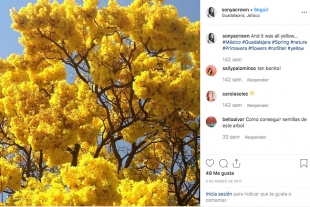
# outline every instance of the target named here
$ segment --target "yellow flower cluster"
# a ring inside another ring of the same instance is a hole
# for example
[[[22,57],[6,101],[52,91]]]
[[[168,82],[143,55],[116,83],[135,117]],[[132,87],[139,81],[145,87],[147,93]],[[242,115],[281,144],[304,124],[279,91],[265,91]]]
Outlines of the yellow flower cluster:
[[[102,158],[94,159],[90,154],[86,154],[82,156],[78,167],[71,167],[67,165],[61,170],[61,174],[62,180],[66,185],[69,191],[72,195],[74,197],[74,201],[73,205],[113,205],[113,202],[120,200],[120,196],[117,192],[117,188],[119,184],[116,174],[116,166]]]
[[[121,206],[132,206],[130,205],[138,206],[164,206],[168,204],[168,189],[167,182],[166,180],[162,180],[150,181],[149,179],[147,184],[145,181],[135,182],[134,181],[125,179],[121,181],[121,184],[118,190],[122,196]]]
[[[135,77],[141,74],[141,72],[148,71],[151,69],[153,69],[153,70],[157,67],[158,63],[158,58],[154,57],[149,57],[149,55],[145,52],[141,52],[138,57],[134,60],[133,65],[133,70],[132,72]]]
[[[10,205],[36,205],[54,206],[65,205],[69,206],[82,205],[100,205],[104,206],[108,205],[111,206],[115,202],[120,201],[121,197],[117,191],[117,187],[120,185],[116,175],[116,169],[115,165],[101,158],[95,159],[89,154],[86,154],[81,157],[80,164],[76,167],[72,167],[67,164],[61,168],[60,175],[49,173],[44,174],[41,183],[33,178],[28,178],[25,188],[16,192],[13,196],[8,199],[7,203]]]
[[[16,143],[22,146],[31,145],[34,151],[38,151],[42,149],[48,158],[48,165],[52,166],[68,162],[72,158],[71,154],[65,151],[68,146],[76,143],[85,141],[93,144],[96,142],[99,131],[102,126],[98,120],[98,115],[102,114],[102,110],[97,103],[95,94],[90,91],[87,84],[81,81],[77,80],[75,84],[69,84],[64,80],[66,75],[65,69],[62,63],[58,62],[52,65],[52,61],[45,64],[41,63],[42,68],[34,70],[27,68],[25,64],[30,61],[25,57],[19,57],[12,55],[5,61],[2,59],[0,67],[8,67],[10,70],[4,71],[0,79],[1,92],[0,101],[0,113],[8,117],[9,132]]]
[[[79,5],[73,0],[66,0],[62,5],[55,1],[50,4],[48,0],[43,0],[33,5],[31,3],[26,7],[21,9],[19,12],[12,10],[11,15],[13,19],[13,23],[12,27],[23,34],[20,41],[24,45],[26,54],[31,55],[43,54],[48,57],[65,59],[66,55],[63,50],[60,49],[53,43],[66,47],[65,48],[71,57],[75,50],[83,54],[94,44],[98,45],[99,50],[91,57],[91,73],[95,82],[104,87],[111,83],[111,79],[115,81],[115,72],[108,68],[119,61],[121,53],[125,54],[131,46],[123,40],[119,39],[120,35],[129,37],[133,42],[148,42],[149,51],[158,50],[164,46],[170,49],[177,50],[184,54],[191,52],[199,51],[199,23],[192,23],[185,17],[179,19],[177,9],[171,5],[166,6],[162,5],[163,1],[149,1],[135,0],[129,7],[122,7],[118,5],[116,1],[109,1],[108,6],[103,8],[98,11],[97,6],[98,0],[85,0],[83,6]],[[153,57],[146,57],[144,71],[153,68],[154,62]],[[145,51],[141,44],[137,44],[138,49],[132,56],[133,60],[134,58]],[[119,29],[123,33],[115,33],[111,36],[104,36],[115,31]],[[45,38],[42,38],[42,34],[49,38],[53,39],[54,43]],[[174,55],[172,51],[166,51],[170,56]],[[147,62],[153,63],[147,66]],[[132,75],[136,75],[134,70]]]
[[[13,165],[5,160],[4,158],[0,158],[0,193],[2,193],[7,187],[13,190],[19,190],[21,185],[21,169],[14,165]]]
[[[100,43],[103,35],[110,33],[112,30],[108,28],[104,15],[107,12],[98,12],[97,5],[99,0],[85,0],[82,6],[73,0],[65,0],[62,5],[55,1],[51,3],[47,0],[41,0],[34,4],[30,3],[25,7],[21,8],[18,13],[15,9],[11,10],[11,16],[13,20],[12,28],[19,31],[23,34],[19,41],[25,46],[25,52],[30,55],[35,55],[43,51],[46,56],[53,58],[63,58],[67,55],[53,43],[47,39],[42,37],[43,34],[52,39],[57,43],[61,45],[66,44],[68,49],[72,52],[76,50],[81,52],[91,47],[93,43]]]
[[[128,206],[129,205],[168,205],[168,189],[166,180],[159,180],[153,181],[149,179],[147,182],[136,182],[132,180],[125,179],[120,181],[117,176],[116,170],[116,166],[112,163],[102,158],[94,159],[90,154],[86,154],[81,157],[80,164],[76,167],[72,167],[67,164],[63,165],[59,175],[51,173],[45,173],[41,182],[33,178],[28,178],[24,188],[18,191],[6,201],[8,205],[16,205],[20,206],[25,205],[36,205],[54,206],[65,205],[69,206],[74,205],[99,205],[103,206],[122,205]]]
[[[165,116],[172,112],[177,108],[185,108],[192,112],[195,116],[199,114],[199,75],[197,78],[197,69],[185,70],[180,70],[174,65],[164,73],[157,71],[147,71],[141,72],[141,75],[135,77],[135,81],[133,85],[136,95],[140,98],[145,100],[150,97],[156,107],[154,113],[159,116]],[[161,98],[165,96],[165,99]]]
[[[135,122],[131,125],[130,126],[123,129],[122,132],[122,133],[124,140],[130,143],[132,143],[136,141],[137,139],[142,137],[146,133],[151,132],[152,129],[151,128],[147,123],[143,123],[142,121],[139,121]]]

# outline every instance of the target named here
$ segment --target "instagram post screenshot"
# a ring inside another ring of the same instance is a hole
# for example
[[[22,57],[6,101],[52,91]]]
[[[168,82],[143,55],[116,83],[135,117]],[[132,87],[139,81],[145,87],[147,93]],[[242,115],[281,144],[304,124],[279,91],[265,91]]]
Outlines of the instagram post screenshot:
[[[84,0],[37,0],[15,1],[3,0],[0,12],[0,206],[173,206],[254,207],[310,207],[310,201],[310,68],[310,2],[306,0],[269,1],[265,0]]]

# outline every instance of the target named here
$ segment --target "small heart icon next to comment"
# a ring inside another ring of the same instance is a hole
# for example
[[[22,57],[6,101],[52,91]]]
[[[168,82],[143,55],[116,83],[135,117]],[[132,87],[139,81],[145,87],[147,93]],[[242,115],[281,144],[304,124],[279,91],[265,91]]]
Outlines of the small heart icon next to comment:
[[[250,93],[253,97],[254,94],[254,91],[250,91]]]
[[[206,162],[207,166],[211,167],[214,163],[214,160],[212,159],[207,159]]]

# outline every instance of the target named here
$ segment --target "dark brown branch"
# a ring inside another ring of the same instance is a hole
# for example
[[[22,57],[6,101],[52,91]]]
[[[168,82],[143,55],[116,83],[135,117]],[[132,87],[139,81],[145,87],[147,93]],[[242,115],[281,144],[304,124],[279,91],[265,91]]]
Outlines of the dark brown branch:
[[[116,141],[112,139],[114,138],[112,137],[109,139],[111,140],[111,144],[113,151],[114,154],[117,160],[118,164],[117,172],[119,173],[122,165],[122,160],[116,146]]]
[[[80,148],[80,144],[75,144],[74,148],[75,149],[70,151],[70,152],[72,155],[72,159],[71,166],[77,166],[78,162],[78,156]]]
[[[40,152],[39,165],[39,178],[40,182],[43,175],[44,168],[43,167],[43,152],[41,148]]]
[[[31,165],[31,157],[32,147],[30,147],[29,153],[27,155],[27,161],[26,176],[29,177],[30,177]]]
[[[130,153],[127,159],[125,164],[125,168],[128,168],[130,164],[131,163],[133,158],[134,158],[134,156],[139,148],[144,144],[147,142],[145,140],[141,142],[136,146],[136,142],[135,141],[132,145],[132,148]]]

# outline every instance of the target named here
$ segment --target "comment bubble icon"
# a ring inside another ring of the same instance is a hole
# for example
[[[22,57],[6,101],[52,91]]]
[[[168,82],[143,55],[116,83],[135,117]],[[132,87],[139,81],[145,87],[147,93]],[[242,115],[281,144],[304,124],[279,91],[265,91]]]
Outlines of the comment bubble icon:
[[[219,162],[220,167],[225,168],[229,167],[228,166],[228,163],[226,159],[221,159]]]

